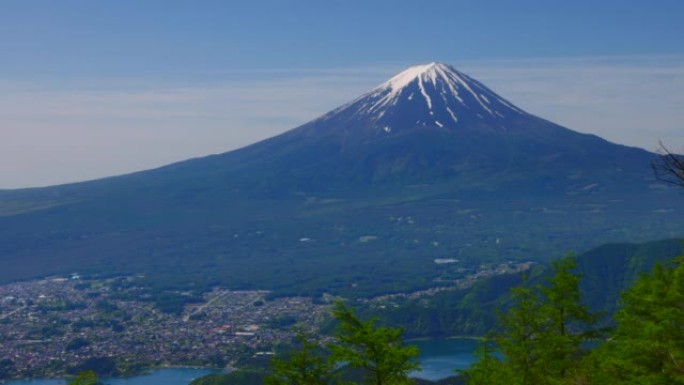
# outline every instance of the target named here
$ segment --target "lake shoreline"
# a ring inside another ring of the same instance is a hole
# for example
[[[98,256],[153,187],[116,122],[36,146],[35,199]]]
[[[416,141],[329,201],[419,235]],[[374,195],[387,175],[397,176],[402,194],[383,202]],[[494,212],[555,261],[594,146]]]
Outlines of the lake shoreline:
[[[406,340],[407,344],[419,346],[421,353],[419,360],[423,369],[419,372],[415,372],[412,376],[433,381],[456,375],[454,369],[465,369],[475,360],[474,355],[478,342],[484,337],[468,336],[452,336],[445,338],[418,338]],[[175,365],[165,364],[146,368],[142,368],[138,371],[129,372],[124,375],[112,377],[103,377],[102,380],[105,385],[188,385],[191,379],[173,383],[168,380],[178,380],[177,374],[183,374],[195,378],[215,373],[224,373],[239,369],[228,366],[221,368],[196,365]],[[66,385],[72,377],[63,376],[59,377],[25,378],[0,381],[1,385]],[[155,380],[163,376],[165,380]]]
[[[212,371],[218,373],[224,373],[236,370],[236,368],[228,366],[223,368],[195,365],[160,365],[141,368],[142,369],[114,376],[106,376],[101,378],[108,380],[114,379],[119,380],[145,376],[153,374],[158,371],[165,370],[181,369],[194,370],[201,370]],[[76,377],[75,375],[58,375],[56,376],[26,377],[4,379],[0,380],[0,385],[12,384],[17,383],[24,382],[28,383],[34,381],[64,381],[65,384],[72,379]]]

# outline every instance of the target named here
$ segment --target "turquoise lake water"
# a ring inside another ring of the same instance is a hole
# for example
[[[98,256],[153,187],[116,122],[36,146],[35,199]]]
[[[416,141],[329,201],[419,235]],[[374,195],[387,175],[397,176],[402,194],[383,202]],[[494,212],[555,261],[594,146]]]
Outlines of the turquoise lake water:
[[[195,368],[165,368],[141,375],[132,377],[106,378],[101,381],[106,385],[186,385],[194,379],[209,374],[218,372],[216,370]],[[10,381],[4,385],[63,385],[67,384],[67,380],[61,379],[35,379],[33,380]]]
[[[422,378],[429,380],[438,380],[455,374],[455,369],[465,369],[474,361],[473,353],[477,347],[477,341],[470,339],[449,339],[447,340],[436,340],[414,341],[409,343],[419,347],[421,351],[420,361],[422,370],[412,373],[412,377]],[[157,370],[149,373],[133,377],[115,378],[105,378],[102,382],[106,385],[187,385],[191,380],[217,371],[208,369],[188,368],[168,368]],[[63,379],[35,379],[33,380],[23,380],[7,382],[3,385],[64,385],[68,382]]]
[[[421,352],[420,361],[422,370],[411,374],[415,377],[430,380],[439,380],[456,374],[455,369],[466,369],[475,359],[473,354],[476,350],[478,345],[478,341],[473,339],[449,339],[445,340],[436,340],[412,341],[411,344],[418,346]]]

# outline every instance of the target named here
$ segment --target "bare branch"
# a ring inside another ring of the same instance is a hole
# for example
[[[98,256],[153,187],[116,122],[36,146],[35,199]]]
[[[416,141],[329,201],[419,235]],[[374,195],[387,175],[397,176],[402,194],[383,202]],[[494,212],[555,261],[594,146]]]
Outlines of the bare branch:
[[[661,142],[659,142],[659,147],[658,151],[659,157],[652,162],[651,166],[657,179],[666,183],[684,187],[684,156],[673,153]]]

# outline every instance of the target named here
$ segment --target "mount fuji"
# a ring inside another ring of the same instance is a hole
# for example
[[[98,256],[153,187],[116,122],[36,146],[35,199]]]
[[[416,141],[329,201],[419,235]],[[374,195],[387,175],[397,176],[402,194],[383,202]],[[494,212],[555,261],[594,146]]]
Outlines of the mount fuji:
[[[633,241],[682,236],[684,201],[679,193],[655,181],[649,166],[656,154],[608,142],[596,136],[578,133],[523,111],[476,80],[443,63],[431,63],[410,68],[354,100],[314,120],[273,138],[230,152],[176,163],[154,170],[81,183],[34,189],[0,191],[0,263],[11,268],[0,270],[0,282],[75,271],[85,274],[144,274],[155,284],[198,288],[218,284],[236,288],[265,288],[287,293],[353,292],[364,295],[443,285],[483,264],[514,260],[546,261],[572,249],[580,251],[606,242]],[[445,265],[434,262],[439,260],[460,261]]]
[[[471,186],[476,189],[507,189],[562,192],[598,182],[604,188],[642,188],[646,179],[652,178],[649,165],[654,155],[643,150],[610,143],[596,136],[577,133],[525,112],[475,80],[445,64],[431,63],[410,68],[353,101],[291,131],[240,150],[220,155],[215,160],[224,171],[241,172],[245,175],[233,175],[250,194],[294,192],[333,192],[372,186],[426,183],[458,182],[461,189]],[[202,173],[203,164],[190,162],[188,168],[198,167]]]

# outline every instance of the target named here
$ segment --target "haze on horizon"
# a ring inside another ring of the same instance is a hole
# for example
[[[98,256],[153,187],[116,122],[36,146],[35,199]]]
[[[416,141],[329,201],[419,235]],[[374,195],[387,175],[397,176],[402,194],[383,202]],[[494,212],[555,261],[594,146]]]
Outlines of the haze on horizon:
[[[302,1],[294,3],[267,1],[240,4],[212,1],[196,4],[172,1],[138,2],[127,0],[111,3],[69,0],[56,3],[11,0],[0,3],[0,46],[4,53],[0,72],[0,188],[15,188],[67,183],[142,170],[189,158],[228,151],[291,129],[361,95],[411,65],[437,61],[448,63],[477,79],[528,112],[581,132],[590,132],[617,143],[654,150],[660,139],[674,151],[684,151],[684,26],[681,22],[684,4],[677,1],[578,1],[570,3],[527,0],[516,2],[437,1],[428,9],[408,1],[363,3]]]

